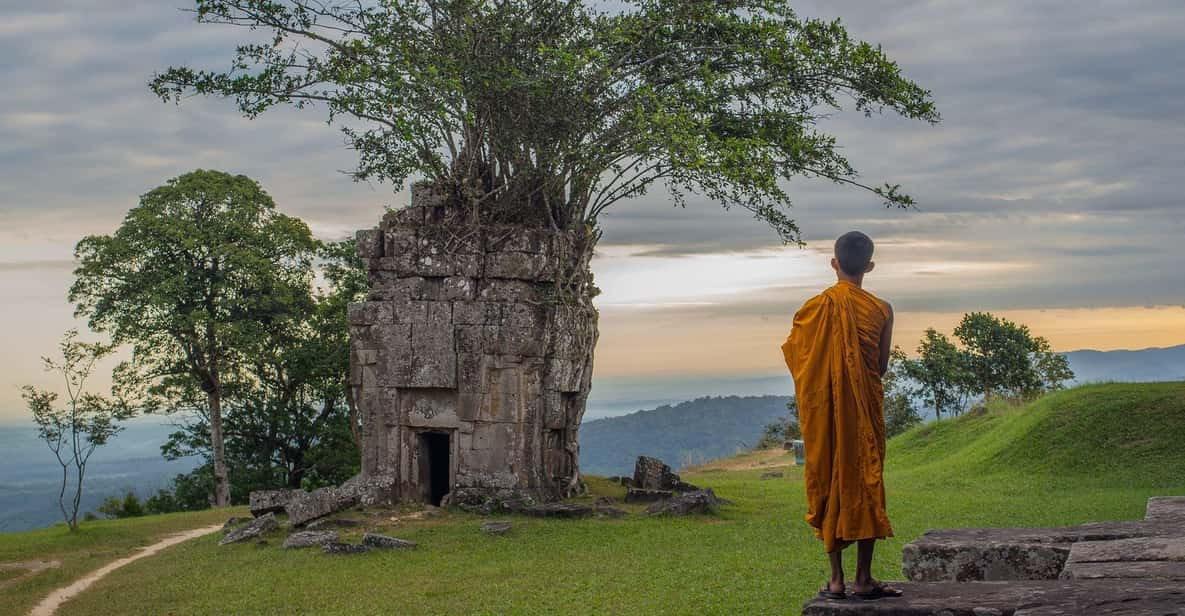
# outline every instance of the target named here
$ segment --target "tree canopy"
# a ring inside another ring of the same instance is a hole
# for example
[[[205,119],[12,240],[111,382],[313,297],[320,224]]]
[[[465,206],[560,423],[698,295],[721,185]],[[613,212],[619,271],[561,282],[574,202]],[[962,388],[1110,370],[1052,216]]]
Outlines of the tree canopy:
[[[79,241],[75,253],[79,263],[69,297],[76,305],[76,315],[88,317],[91,329],[110,333],[113,343],[132,345],[132,367],[168,409],[188,408],[209,414],[215,481],[215,504],[225,507],[231,500],[225,463],[221,419],[225,380],[244,360],[244,350],[288,317],[295,305],[307,299],[311,276],[310,264],[317,246],[305,223],[277,212],[270,196],[252,179],[216,171],[199,170],[180,176],[144,195],[113,235],[89,236]]]
[[[728,207],[742,207],[771,225],[786,242],[800,241],[799,229],[786,212],[791,203],[784,181],[796,176],[817,177],[874,191],[889,205],[910,206],[914,201],[893,184],[876,187],[862,183],[833,136],[817,129],[818,122],[847,103],[867,116],[885,111],[933,123],[940,119],[929,92],[907,79],[879,47],[852,39],[840,22],[799,18],[784,0],[624,0],[620,11],[599,11],[578,0],[385,0],[378,2],[319,0],[196,0],[197,21],[235,26],[262,33],[238,46],[229,71],[172,67],[153,77],[150,87],[166,101],[189,93],[232,97],[243,114],[252,118],[278,105],[322,106],[360,156],[354,177],[391,182],[398,189],[409,179],[426,178],[473,221],[518,223],[569,229],[594,224],[605,208],[663,183],[679,204],[689,192],[701,194]]]

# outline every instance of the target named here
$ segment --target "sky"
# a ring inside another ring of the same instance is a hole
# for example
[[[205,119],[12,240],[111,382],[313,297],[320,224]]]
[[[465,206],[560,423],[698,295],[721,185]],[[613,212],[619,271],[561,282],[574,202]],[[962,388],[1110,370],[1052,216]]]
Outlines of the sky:
[[[887,210],[870,194],[816,180],[792,181],[793,216],[804,231],[807,248],[781,246],[773,232],[743,212],[693,198],[686,209],[675,209],[662,190],[617,206],[601,220],[605,234],[592,268],[603,291],[594,398],[628,397],[629,383],[658,383],[656,397],[676,399],[684,382],[782,374],[779,350],[797,306],[835,280],[828,266],[830,242],[845,230],[860,229],[877,240],[876,267],[865,286],[893,303],[897,313],[896,341],[910,349],[927,326],[949,331],[964,312],[988,310],[1025,323],[1060,350],[1141,348],[1185,344],[1185,209],[1180,182],[1185,164],[1185,80],[1180,78],[1185,49],[1185,2],[1163,1],[907,0],[888,2],[831,0],[794,3],[801,16],[842,17],[853,36],[881,45],[909,77],[931,90],[944,120],[939,126],[843,111],[824,122],[868,184],[899,183],[920,202],[916,211]],[[38,361],[76,321],[65,298],[71,279],[73,245],[86,234],[111,233],[141,194],[188,170],[213,167],[258,179],[284,212],[303,218],[321,239],[339,239],[376,224],[385,208],[406,205],[408,195],[387,185],[354,183],[340,171],[352,168],[356,158],[320,111],[277,110],[246,121],[226,99],[185,98],[179,106],[158,101],[145,86],[151,75],[171,65],[226,68],[240,30],[194,23],[182,0],[0,0],[0,210],[0,288],[5,304],[0,326],[0,422],[23,418],[20,384],[53,385]]]

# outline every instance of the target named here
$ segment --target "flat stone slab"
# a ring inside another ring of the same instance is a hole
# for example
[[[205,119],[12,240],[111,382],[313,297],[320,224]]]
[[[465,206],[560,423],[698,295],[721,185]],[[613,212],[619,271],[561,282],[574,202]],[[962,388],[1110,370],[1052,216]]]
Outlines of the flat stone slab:
[[[1168,561],[1185,562],[1185,536],[1179,537],[1146,537],[1106,541],[1084,542],[1074,544],[1070,552],[1069,563],[1128,562],[1143,561]]]
[[[591,517],[595,511],[591,505],[574,503],[557,502],[533,506],[523,510],[523,514],[534,517],[565,518],[571,519]]]
[[[365,533],[362,538],[362,545],[370,548],[387,549],[411,549],[418,546],[415,542],[405,540],[379,534]]]
[[[632,503],[656,502],[670,498],[674,496],[674,492],[669,490],[646,489],[638,488],[629,488],[624,502]]]
[[[504,535],[510,531],[512,527],[512,523],[508,521],[487,521],[481,525],[482,532],[493,535]]]
[[[1180,580],[1185,581],[1185,562],[1161,561],[1138,561],[1136,562],[1099,562],[1067,563],[1065,570],[1060,574],[1062,579],[1160,579]]]
[[[289,501],[296,495],[302,493],[302,490],[286,489],[279,490],[260,490],[249,492],[249,508],[252,515],[258,517],[268,513],[282,513]]]
[[[1180,537],[1185,533],[1181,523],[1154,521],[1092,523],[1063,528],[1010,528],[931,530],[915,541],[905,546],[903,553],[903,573],[910,581],[961,581],[1053,580],[1058,578],[1070,556],[1071,547],[1095,542]],[[1150,558],[1133,558],[1130,560],[1157,560]]]
[[[1185,496],[1176,496],[1174,497],[1155,497],[1149,498],[1147,505],[1145,520],[1150,521],[1179,522],[1185,525]],[[1182,533],[1185,534],[1185,528]]]
[[[339,538],[338,532],[332,531],[299,531],[291,534],[286,538],[282,546],[285,549],[299,549],[323,545],[327,543],[337,542]]]
[[[241,542],[258,537],[266,533],[277,529],[279,525],[274,513],[267,513],[253,520],[246,525],[229,530],[218,545],[224,545]]]
[[[804,606],[803,616],[1090,616],[1100,615],[1115,616],[1178,615],[1185,606],[1185,589],[1171,581],[1129,580],[1098,580],[1089,582],[1075,581],[972,582],[962,584],[940,583],[898,583],[893,585],[906,593],[906,597],[873,601],[813,599]]]

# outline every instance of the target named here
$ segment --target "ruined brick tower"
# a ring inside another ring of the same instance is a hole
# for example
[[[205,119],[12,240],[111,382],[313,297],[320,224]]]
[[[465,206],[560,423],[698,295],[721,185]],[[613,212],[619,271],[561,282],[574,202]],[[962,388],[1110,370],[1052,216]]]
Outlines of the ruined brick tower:
[[[579,486],[578,433],[591,383],[593,350],[597,336],[597,314],[591,303],[591,237],[585,232],[457,222],[429,189],[415,186],[410,207],[386,214],[380,228],[358,232],[358,250],[368,267],[371,290],[366,302],[350,305],[351,367],[350,385],[362,417],[362,476],[384,480],[394,501],[470,506],[528,498],[544,502],[568,495]]]

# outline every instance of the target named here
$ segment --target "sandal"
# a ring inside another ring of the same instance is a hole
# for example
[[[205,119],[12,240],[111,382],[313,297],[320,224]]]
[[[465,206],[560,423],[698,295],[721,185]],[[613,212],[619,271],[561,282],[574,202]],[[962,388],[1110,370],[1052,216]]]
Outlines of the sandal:
[[[844,592],[839,592],[830,590],[830,585],[828,582],[819,590],[818,595],[819,598],[830,600],[846,600],[848,595]]]
[[[883,583],[877,583],[872,590],[865,592],[852,592],[854,597],[861,600],[876,600],[886,598],[898,598],[904,596],[903,592]]]

